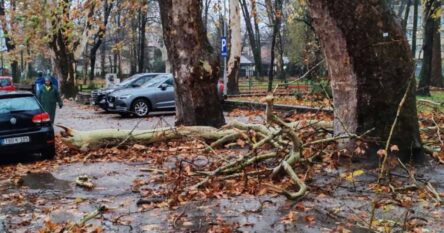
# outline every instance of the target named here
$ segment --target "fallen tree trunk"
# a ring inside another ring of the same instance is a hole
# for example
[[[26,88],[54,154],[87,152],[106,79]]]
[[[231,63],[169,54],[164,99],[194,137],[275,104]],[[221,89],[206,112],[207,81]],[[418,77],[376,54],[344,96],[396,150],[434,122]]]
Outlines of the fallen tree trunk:
[[[154,143],[176,139],[189,138],[198,138],[210,141],[217,141],[223,139],[223,144],[235,141],[243,135],[234,129],[249,131],[251,129],[267,136],[277,132],[279,128],[268,128],[264,125],[260,124],[248,124],[234,121],[220,129],[204,126],[190,126],[163,128],[148,130],[130,130],[108,129],[85,131],[80,131],[61,125],[56,125],[65,131],[61,131],[62,141],[71,148],[79,149],[83,151],[105,147],[110,147],[122,145],[141,144],[146,145]],[[306,127],[310,127],[332,129],[332,122],[311,120],[309,121],[297,121],[288,124],[296,130]],[[222,143],[216,143],[217,146]]]
[[[192,138],[201,138],[207,140],[216,140],[234,133],[236,131],[229,129],[221,130],[211,127],[199,126],[195,126],[171,128],[162,128],[150,130],[130,130],[108,129],[88,131],[79,131],[64,126],[58,125],[60,127],[65,130],[61,133],[63,142],[70,147],[84,151],[97,148],[122,145],[126,143],[129,144],[139,143],[144,145],[164,141],[183,138],[187,137]]]

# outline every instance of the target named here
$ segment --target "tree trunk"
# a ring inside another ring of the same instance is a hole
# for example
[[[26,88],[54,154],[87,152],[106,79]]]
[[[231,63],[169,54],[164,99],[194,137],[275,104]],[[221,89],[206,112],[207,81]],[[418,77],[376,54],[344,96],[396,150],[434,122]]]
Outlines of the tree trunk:
[[[95,75],[96,56],[96,54],[98,47],[97,49],[93,48],[92,48],[90,52],[90,65],[89,80],[91,83],[93,82]]]
[[[63,29],[58,29],[58,31],[53,37],[50,43],[50,47],[53,51],[55,55],[55,63],[56,69],[61,77],[61,91],[65,96],[67,98],[73,98],[77,95],[77,90],[75,84],[75,76],[74,61],[75,63],[73,51],[66,47],[67,44],[66,39],[61,30]]]
[[[437,21],[436,17],[434,17],[440,8],[440,0],[427,0],[424,4],[424,14],[423,12],[425,23],[424,22],[423,56],[423,60],[420,75],[420,80],[418,88],[417,94],[423,96],[430,96],[430,86],[432,75],[432,69],[433,51],[434,39],[437,26],[440,22]]]
[[[268,77],[269,75],[268,88],[268,92],[271,92],[273,88],[274,71],[275,55],[275,50],[277,39],[278,34],[280,34],[281,15],[282,13],[281,9],[282,7],[282,1],[280,0],[275,0],[275,5],[271,13],[269,13],[269,17],[271,22],[274,27],[273,28],[273,32],[271,50],[271,55],[269,71]]]
[[[392,136],[392,144],[398,145],[402,158],[422,158],[422,148],[419,136],[419,129],[415,98],[415,84],[408,85],[413,79],[414,72],[413,61],[406,37],[399,24],[394,19],[385,1],[381,0],[370,1],[366,0],[309,0],[308,5],[316,32],[323,48],[328,66],[334,98],[335,117],[334,128],[335,134],[339,135],[349,133],[361,134],[373,128],[370,135],[375,137],[377,142],[385,143],[397,114],[397,110],[404,95],[408,90],[408,94],[398,118],[398,122]],[[370,148],[382,148],[377,143]]]
[[[219,127],[225,123],[221,104],[219,100],[216,86],[219,78],[220,69],[212,48],[205,33],[201,15],[201,0],[163,0],[159,2],[164,37],[169,59],[172,64],[175,84],[176,104],[176,116],[177,120],[176,125],[203,125]]]
[[[406,6],[406,1],[409,1],[407,0],[400,0],[401,5],[400,6],[398,10],[398,13],[397,14],[400,19],[402,15],[402,13],[403,13]]]
[[[90,73],[89,78],[91,82],[91,84],[95,76],[96,55],[98,50],[102,44],[105,36],[106,30],[106,28],[108,24],[110,14],[114,4],[113,2],[109,3],[108,0],[103,1],[103,18],[101,23],[104,25],[99,25],[99,29],[98,29],[96,34],[94,35],[92,49],[91,47],[90,54]],[[104,61],[104,59],[101,60]],[[103,71],[103,66],[102,69]]]
[[[412,35],[412,50],[413,58],[416,59],[416,55],[417,37],[418,19],[418,13],[419,1],[421,0],[414,0],[413,24]]]
[[[238,81],[240,65],[240,59],[242,46],[241,29],[240,15],[239,0],[230,0],[230,36],[230,56],[228,62],[228,71],[227,78],[228,76],[227,93],[230,95],[239,94],[239,90]]]
[[[442,68],[441,44],[441,35],[440,28],[441,16],[439,15],[435,20],[435,29],[433,41],[432,55],[431,80],[431,86],[438,87],[443,87]],[[440,1],[439,4],[439,8],[441,8]]]
[[[138,68],[138,72],[141,73],[145,72],[145,60],[146,36],[145,36],[147,20],[147,1],[143,1],[142,7],[139,11],[139,53]]]
[[[413,0],[407,0],[407,5],[405,10],[404,17],[402,23],[402,27],[404,32],[408,31],[407,30],[407,27],[408,19],[410,12],[410,10],[412,3]]]
[[[7,49],[7,51],[11,51],[15,49],[15,45],[11,39],[8,35],[8,30],[6,29],[10,28],[7,26],[6,15],[5,1],[4,0],[0,0],[0,20],[1,24],[0,27],[1,27],[3,31],[3,35],[5,35],[5,38],[4,38]],[[13,78],[14,83],[19,81],[18,62],[17,60],[12,60],[11,63],[11,75]]]
[[[239,0],[241,5],[241,7],[243,14],[247,31],[248,36],[251,50],[252,50],[255,67],[256,77],[259,78],[262,74],[262,69],[261,48],[260,33],[258,30],[258,24],[255,19],[254,22],[255,20],[254,26],[255,24],[254,30],[251,22],[250,10],[249,12],[248,6],[246,0]],[[257,15],[257,13],[258,12],[252,12],[253,15]],[[255,5],[255,2],[251,3]],[[257,16],[254,18],[256,19]],[[256,28],[257,31],[255,31]]]
[[[281,30],[280,30],[277,35],[276,42],[276,70],[277,78],[282,81],[282,80],[286,80],[286,76],[284,68],[284,51],[283,44],[284,44],[283,40],[283,36]]]
[[[106,48],[105,44],[102,44],[100,51],[101,49],[101,69],[100,74],[101,72],[101,78],[104,79],[107,71],[106,70]],[[112,66],[112,64],[110,61],[110,66]]]
[[[208,20],[210,5],[212,1],[213,0],[205,0],[205,3],[203,3],[204,9],[203,17],[203,21],[205,32],[206,33],[208,29]]]

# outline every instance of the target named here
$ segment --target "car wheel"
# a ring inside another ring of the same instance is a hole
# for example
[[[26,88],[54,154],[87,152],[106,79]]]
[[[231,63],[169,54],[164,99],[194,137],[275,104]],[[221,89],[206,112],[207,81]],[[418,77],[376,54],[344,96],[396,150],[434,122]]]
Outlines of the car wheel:
[[[132,113],[136,115],[138,117],[144,117],[148,115],[150,111],[150,106],[147,100],[142,99],[138,99],[134,101],[131,110],[132,108]]]
[[[56,146],[52,145],[50,146],[42,152],[42,155],[43,159],[48,159],[50,160],[54,159],[56,153],[55,148],[55,147]]]

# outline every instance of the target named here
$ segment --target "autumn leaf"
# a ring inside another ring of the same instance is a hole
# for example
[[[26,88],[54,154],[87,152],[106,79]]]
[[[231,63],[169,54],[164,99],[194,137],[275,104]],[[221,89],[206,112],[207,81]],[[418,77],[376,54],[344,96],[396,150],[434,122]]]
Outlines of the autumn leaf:
[[[308,215],[304,217],[304,221],[311,225],[315,223],[315,216],[311,215]]]
[[[290,224],[296,221],[297,220],[297,216],[295,212],[294,211],[290,211],[287,215],[281,218],[281,223],[286,224]]]
[[[357,171],[347,173],[341,174],[341,178],[343,178],[350,182],[353,182],[355,177],[357,177],[363,175],[365,172],[364,171],[360,169],[361,170],[355,170]]]

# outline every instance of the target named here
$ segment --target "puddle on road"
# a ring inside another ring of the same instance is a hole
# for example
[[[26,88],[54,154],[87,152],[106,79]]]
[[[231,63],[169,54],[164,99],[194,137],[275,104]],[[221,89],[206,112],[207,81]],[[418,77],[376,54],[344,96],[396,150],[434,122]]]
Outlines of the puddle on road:
[[[25,176],[22,178],[23,182],[23,186],[25,186],[31,189],[37,189],[48,190],[61,191],[65,192],[66,191],[71,191],[72,189],[69,181],[61,180],[54,177],[51,173],[47,172],[42,172],[44,173],[29,173]]]

